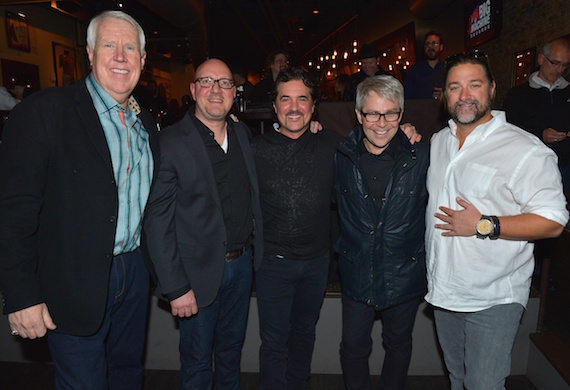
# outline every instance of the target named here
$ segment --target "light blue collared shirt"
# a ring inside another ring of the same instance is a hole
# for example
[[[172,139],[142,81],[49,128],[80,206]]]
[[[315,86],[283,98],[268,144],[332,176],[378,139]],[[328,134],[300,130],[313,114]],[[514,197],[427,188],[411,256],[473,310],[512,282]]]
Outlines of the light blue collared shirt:
[[[111,157],[115,179],[117,186],[119,204],[115,236],[114,255],[129,252],[137,249],[140,244],[143,212],[148,199],[154,166],[149,141],[149,135],[141,120],[137,115],[140,111],[137,103],[132,95],[129,99],[129,105],[127,110],[109,95],[96,81],[90,74],[85,81],[104,131]]]

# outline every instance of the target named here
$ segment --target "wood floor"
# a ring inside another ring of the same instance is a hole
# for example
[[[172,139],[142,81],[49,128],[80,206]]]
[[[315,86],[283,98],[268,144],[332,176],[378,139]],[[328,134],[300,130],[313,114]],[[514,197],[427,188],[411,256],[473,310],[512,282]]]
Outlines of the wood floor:
[[[0,362],[0,389],[5,390],[54,390],[54,372],[52,364],[38,363],[14,363]],[[146,370],[143,390],[177,390],[179,386],[178,371],[160,370]],[[444,390],[449,389],[447,379],[442,376],[410,376],[408,378],[406,390]],[[342,375],[312,374],[308,390],[344,390]],[[525,376],[512,376],[507,379],[506,390],[537,390]],[[257,390],[260,376],[256,373],[241,373],[241,384],[242,390]],[[373,389],[378,378],[372,377]]]

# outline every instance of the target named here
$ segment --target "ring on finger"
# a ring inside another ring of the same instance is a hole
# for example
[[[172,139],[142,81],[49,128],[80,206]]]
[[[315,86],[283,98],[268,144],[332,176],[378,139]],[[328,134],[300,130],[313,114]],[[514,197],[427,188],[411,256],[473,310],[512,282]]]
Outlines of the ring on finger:
[[[19,334],[20,333],[16,330],[12,330],[11,333],[12,336],[18,336]]]

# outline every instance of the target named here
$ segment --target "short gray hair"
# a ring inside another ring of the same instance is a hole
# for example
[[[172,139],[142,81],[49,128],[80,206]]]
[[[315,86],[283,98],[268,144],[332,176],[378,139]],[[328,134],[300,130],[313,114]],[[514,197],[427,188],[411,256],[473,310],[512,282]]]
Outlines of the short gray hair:
[[[144,54],[146,41],[144,31],[138,22],[133,18],[129,15],[121,11],[109,10],[111,11],[105,11],[99,14],[92,19],[89,24],[87,31],[87,45],[91,47],[91,49],[95,49],[96,38],[98,30],[99,24],[103,21],[110,18],[123,20],[128,22],[134,27],[137,32],[139,38],[140,52],[141,56]]]
[[[567,40],[563,38],[557,38],[555,39],[550,41],[543,46],[542,50],[542,54],[548,57],[550,57],[552,53],[552,49],[554,44],[557,44],[561,46],[565,51],[570,52],[570,42]]]
[[[404,89],[402,84],[395,78],[389,75],[380,75],[376,76],[372,76],[367,78],[358,85],[356,95],[356,108],[361,112],[364,100],[369,96],[371,92],[374,92],[384,99],[392,101],[397,101],[402,111],[404,108]]]

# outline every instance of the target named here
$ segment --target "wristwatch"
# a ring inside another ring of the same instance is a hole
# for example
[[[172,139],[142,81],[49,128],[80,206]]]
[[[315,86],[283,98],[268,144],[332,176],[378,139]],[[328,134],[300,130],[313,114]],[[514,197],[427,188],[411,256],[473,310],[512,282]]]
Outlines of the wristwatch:
[[[489,216],[483,215],[482,215],[480,220],[477,222],[476,226],[477,238],[485,239],[486,238],[493,232],[493,222]]]
[[[492,216],[482,215],[480,220],[477,222],[476,226],[477,238],[484,239],[488,237],[492,239],[498,238],[500,233],[500,226],[498,217]]]

